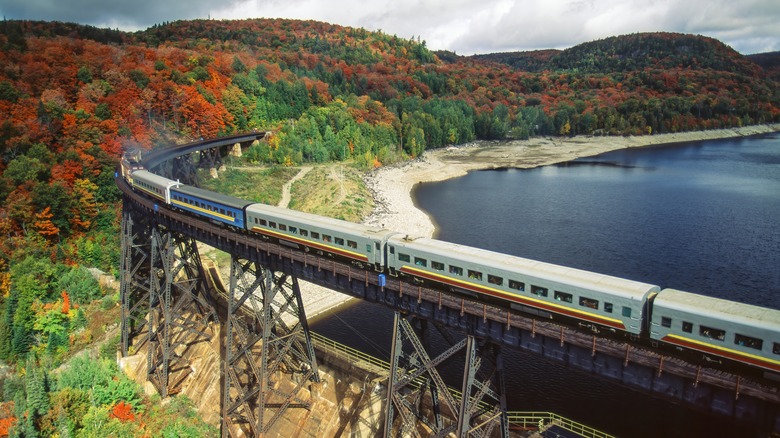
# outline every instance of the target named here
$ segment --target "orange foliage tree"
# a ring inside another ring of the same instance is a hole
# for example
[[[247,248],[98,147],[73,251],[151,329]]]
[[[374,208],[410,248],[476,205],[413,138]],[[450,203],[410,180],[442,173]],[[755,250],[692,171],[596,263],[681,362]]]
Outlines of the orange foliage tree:
[[[49,241],[53,241],[58,236],[60,232],[59,228],[52,222],[53,215],[49,206],[47,206],[44,210],[35,215],[35,220],[33,223],[33,229],[40,235]]]
[[[128,404],[123,401],[120,401],[113,407],[110,413],[110,418],[115,418],[123,422],[134,421],[135,417],[132,405]]]

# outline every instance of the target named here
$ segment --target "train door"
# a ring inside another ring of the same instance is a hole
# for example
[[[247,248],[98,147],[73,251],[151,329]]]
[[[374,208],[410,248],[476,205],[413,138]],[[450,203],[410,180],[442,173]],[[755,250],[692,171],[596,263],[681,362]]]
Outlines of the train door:
[[[390,275],[397,276],[398,274],[395,268],[396,263],[395,256],[395,247],[390,244],[385,244],[385,264]]]

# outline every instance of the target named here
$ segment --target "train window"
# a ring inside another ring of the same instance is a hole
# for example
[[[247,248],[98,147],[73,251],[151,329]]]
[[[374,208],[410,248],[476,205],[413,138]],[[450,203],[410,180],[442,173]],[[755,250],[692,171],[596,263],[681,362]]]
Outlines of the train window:
[[[780,343],[775,342],[774,344],[773,342],[773,354],[780,355]]]
[[[444,269],[444,264],[436,261],[431,261],[431,267],[434,269],[439,271],[443,271]]]
[[[376,241],[375,244],[377,251],[379,251],[381,249],[380,242]],[[366,246],[369,246],[368,251],[369,252],[371,252],[370,247],[369,245]]]
[[[508,284],[509,288],[521,291],[525,291],[525,284],[522,282],[517,281],[513,280],[509,280]]]
[[[571,294],[558,291],[554,291],[554,296],[555,300],[564,302],[571,303],[573,299],[573,297]]]
[[[488,275],[488,282],[492,284],[501,286],[503,283],[503,278],[496,276],[492,275]]]
[[[342,246],[344,245],[344,239],[339,237],[335,237],[335,243]]]
[[[306,237],[307,237],[309,233],[308,232],[308,231],[304,229],[300,229],[300,235]]]
[[[371,245],[369,242],[367,245],[366,243],[366,251],[367,253],[371,253],[372,250]],[[379,249],[379,245],[377,242],[377,249]]]
[[[298,231],[297,227],[290,226],[289,228],[289,232],[293,234],[297,234],[298,232]]]
[[[604,305],[604,311],[607,313],[612,313],[613,311],[613,304],[608,302],[605,302]]]
[[[264,219],[260,219],[259,222],[259,224],[263,226],[267,226],[267,221]]]
[[[272,228],[276,228],[277,226],[278,225],[274,222],[269,222],[269,226]]]
[[[738,345],[747,347],[758,350],[761,350],[763,346],[763,340],[755,338],[749,336],[743,335],[736,333],[735,336],[735,344]]]
[[[311,237],[315,239],[319,239],[320,237],[319,233],[317,232],[311,232]]]
[[[700,326],[700,335],[708,338],[717,340],[722,341],[725,339],[725,331],[720,329],[713,328],[704,326]]]
[[[347,240],[347,246],[350,248],[357,249],[357,243],[353,241],[349,240]],[[371,246],[369,245],[367,245],[367,250],[370,251]]]
[[[389,246],[389,250],[390,254],[394,254],[395,252],[395,250],[393,246]]]
[[[326,242],[332,242],[332,237],[329,235],[322,234],[322,240]]]
[[[579,300],[579,305],[585,307],[596,310],[598,309],[599,301],[585,297],[580,297]]]
[[[661,320],[661,326],[665,327],[670,328],[672,324],[672,319],[669,317],[662,317]]]
[[[282,231],[287,231],[287,226],[284,224],[279,224],[279,229]]]
[[[449,267],[449,271],[452,275],[453,274],[461,276],[463,275],[463,270],[461,267],[453,266],[452,265]]]
[[[400,261],[409,262],[411,260],[409,255],[401,253],[398,254],[398,258]]]
[[[482,278],[482,273],[477,271],[469,270],[468,271],[468,277],[471,279],[480,280],[481,282]]]
[[[624,306],[622,308],[622,316],[630,318],[632,313],[632,309],[630,307]]]
[[[688,333],[692,333],[693,325],[692,323],[683,321],[682,324],[682,329],[683,331]]]
[[[419,266],[426,267],[427,267],[427,260],[422,258],[416,257],[415,258],[415,264]]]
[[[548,289],[546,288],[541,287],[532,285],[531,288],[531,293],[535,295],[546,297],[548,296]]]

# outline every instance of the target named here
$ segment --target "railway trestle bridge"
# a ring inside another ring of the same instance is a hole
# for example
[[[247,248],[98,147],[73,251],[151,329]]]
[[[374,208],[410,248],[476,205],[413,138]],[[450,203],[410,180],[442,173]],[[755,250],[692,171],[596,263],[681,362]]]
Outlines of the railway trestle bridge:
[[[147,344],[147,378],[163,397],[177,393],[189,367],[182,353],[191,345],[209,339],[209,323],[219,324],[224,337],[221,355],[222,364],[221,427],[223,436],[263,436],[288,409],[309,408],[311,393],[307,389],[319,376],[298,280],[303,280],[393,309],[395,314],[385,412],[384,436],[415,436],[425,429],[433,436],[509,436],[502,349],[509,348],[532,352],[572,367],[668,399],[753,424],[768,432],[780,431],[780,385],[693,364],[632,342],[607,338],[572,327],[564,326],[441,290],[425,287],[326,257],[300,251],[173,210],[133,191],[120,176],[116,181],[123,193],[121,277],[122,354],[126,356],[133,342]],[[190,153],[207,150],[210,157],[219,156],[215,150],[263,137],[255,133],[197,142],[156,152],[145,160],[146,167],[162,172],[192,168],[180,163]],[[217,291],[209,282],[197,248],[199,241],[231,255],[229,290]],[[464,364],[459,398],[451,393],[438,369],[456,355]],[[452,346],[433,358],[425,334],[430,323],[445,333]],[[422,399],[429,400],[434,409],[422,409]],[[164,164],[176,157],[179,165]]]

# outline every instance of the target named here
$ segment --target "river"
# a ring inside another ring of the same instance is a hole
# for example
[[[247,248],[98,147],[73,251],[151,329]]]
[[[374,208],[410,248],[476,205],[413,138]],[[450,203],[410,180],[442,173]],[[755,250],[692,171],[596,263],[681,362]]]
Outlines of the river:
[[[434,217],[440,239],[549,262],[767,307],[780,309],[780,133],[745,138],[696,142],[616,151],[563,164],[527,170],[477,171],[457,179],[418,185],[412,193],[418,206]],[[526,352],[508,352],[506,361],[509,410],[549,410],[622,437],[686,436],[747,436],[741,426],[689,410],[546,361]],[[314,325],[314,330],[384,359],[389,355],[392,313],[376,305],[360,303]]]

